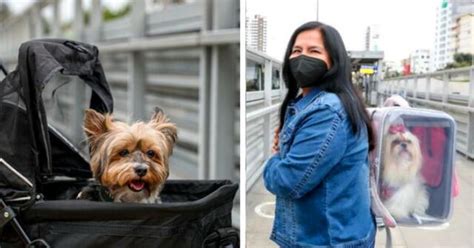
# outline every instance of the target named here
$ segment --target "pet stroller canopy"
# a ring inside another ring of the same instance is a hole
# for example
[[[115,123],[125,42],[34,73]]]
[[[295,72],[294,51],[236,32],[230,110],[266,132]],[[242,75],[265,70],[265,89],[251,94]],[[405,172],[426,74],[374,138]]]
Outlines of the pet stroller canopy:
[[[54,107],[54,94],[65,80],[79,87],[80,82],[90,86],[90,108],[100,112],[113,112],[112,97],[99,60],[97,48],[88,44],[63,40],[36,40],[21,44],[17,68],[0,83],[0,214],[10,217],[0,219],[0,247],[49,247],[103,247],[130,247],[139,243],[144,247],[239,247],[239,232],[231,227],[232,202],[238,188],[237,184],[224,180],[219,181],[199,180],[167,181],[161,194],[162,204],[117,203],[74,200],[76,196],[92,175],[87,161],[71,143],[59,132],[48,124],[47,117],[52,123],[57,117],[49,107],[58,108],[61,116],[61,101]],[[69,80],[73,77],[81,80]],[[70,129],[67,125],[63,130]]]
[[[63,176],[89,178],[91,174],[88,163],[66,139],[52,127],[48,125],[42,94],[47,84],[57,75],[78,77],[80,79],[71,82],[87,84],[92,90],[89,107],[100,112],[113,112],[113,99],[102,68],[98,58],[98,49],[94,46],[83,43],[57,39],[44,39],[30,41],[22,44],[19,50],[18,66],[0,83],[0,160],[0,195],[6,202],[13,201],[18,202],[22,200],[34,199],[37,181],[54,176]]]

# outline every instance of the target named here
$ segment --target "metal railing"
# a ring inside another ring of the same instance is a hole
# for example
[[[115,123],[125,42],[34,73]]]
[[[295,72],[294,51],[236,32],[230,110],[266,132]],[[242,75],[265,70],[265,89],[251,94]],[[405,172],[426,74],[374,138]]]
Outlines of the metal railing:
[[[246,172],[247,192],[257,180],[262,172],[265,160],[270,156],[274,129],[278,126],[279,120],[279,107],[284,96],[285,90],[281,75],[281,62],[274,59],[260,52],[247,49],[246,55],[247,65],[246,82],[247,86],[246,95]]]
[[[82,0],[74,0],[74,16],[71,30],[67,34],[62,31],[60,12],[60,0],[43,0],[33,4],[20,15],[9,18],[0,25],[0,57],[9,69],[13,69],[20,44],[25,41],[37,38],[52,37],[61,37],[84,41],[97,45],[100,51],[101,61],[115,101],[115,115],[118,119],[130,122],[141,119],[146,120],[150,117],[154,106],[159,105],[178,127],[178,142],[171,160],[172,173],[176,178],[231,179],[238,181],[239,155],[239,97],[239,0],[203,0],[187,1],[183,4],[170,4],[164,10],[147,11],[146,0],[130,0],[131,10],[127,15],[115,20],[105,22],[102,17],[103,5],[100,0],[92,0],[90,11],[84,9]],[[77,143],[84,139],[82,128],[83,111],[88,90],[80,84],[67,84],[60,89],[64,94],[59,97],[59,102],[68,106],[66,118],[50,119],[55,126],[68,137]],[[52,8],[53,17],[47,29],[43,9]],[[83,18],[86,11],[90,13],[89,24],[86,26]]]
[[[457,132],[456,149],[463,154],[470,158],[474,158],[474,66],[462,68],[441,71],[425,74],[385,79],[378,84],[377,95],[378,106],[380,106],[387,97],[394,94],[398,94],[406,98],[412,106],[434,109],[443,111],[453,116],[457,124]]]

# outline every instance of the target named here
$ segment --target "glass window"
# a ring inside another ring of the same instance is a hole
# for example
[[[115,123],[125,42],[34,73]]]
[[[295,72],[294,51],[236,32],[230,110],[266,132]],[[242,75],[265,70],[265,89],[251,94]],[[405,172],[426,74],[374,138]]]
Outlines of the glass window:
[[[275,68],[272,68],[272,89],[280,89],[281,78],[280,75],[280,70]]]
[[[263,74],[262,65],[255,62],[247,59],[246,72],[246,91],[258,91],[263,90]]]

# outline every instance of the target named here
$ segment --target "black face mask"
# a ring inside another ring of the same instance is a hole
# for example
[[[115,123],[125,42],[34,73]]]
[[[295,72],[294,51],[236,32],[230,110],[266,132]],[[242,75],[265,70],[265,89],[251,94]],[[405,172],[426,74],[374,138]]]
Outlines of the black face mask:
[[[290,62],[290,69],[293,76],[296,79],[297,85],[300,88],[316,86],[320,85],[322,83],[321,80],[328,70],[326,64],[323,60],[316,58],[311,57],[304,55],[300,55],[300,56],[290,59],[289,64]]]

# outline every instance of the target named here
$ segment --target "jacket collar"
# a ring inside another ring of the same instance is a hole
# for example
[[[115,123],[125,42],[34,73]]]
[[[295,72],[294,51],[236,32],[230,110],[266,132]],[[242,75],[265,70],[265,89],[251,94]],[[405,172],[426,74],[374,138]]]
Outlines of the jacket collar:
[[[322,90],[316,87],[312,87],[310,91],[304,96],[301,93],[294,101],[294,106],[297,112],[299,112],[306,108],[310,103],[314,101],[321,91]]]

